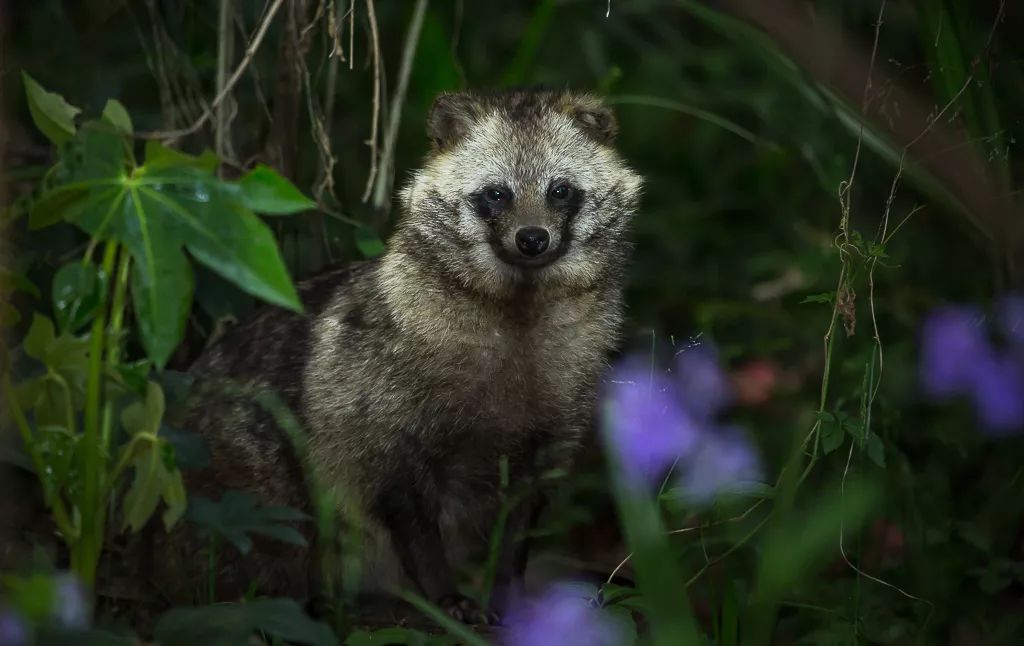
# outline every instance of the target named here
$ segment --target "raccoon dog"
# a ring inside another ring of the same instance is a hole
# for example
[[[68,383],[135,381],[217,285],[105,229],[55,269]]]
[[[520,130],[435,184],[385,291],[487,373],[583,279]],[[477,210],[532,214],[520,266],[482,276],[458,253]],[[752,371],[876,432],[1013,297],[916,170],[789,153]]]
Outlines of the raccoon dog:
[[[216,497],[227,488],[257,492],[266,502],[310,508],[307,483],[288,435],[280,429],[280,417],[245,396],[224,394],[213,385],[227,381],[276,395],[302,430],[312,479],[337,501],[336,514],[345,519],[357,508],[365,534],[363,579],[384,588],[410,585],[460,619],[476,623],[495,616],[456,593],[457,572],[486,548],[501,501],[500,475],[503,466],[513,489],[569,461],[591,423],[598,382],[622,320],[622,285],[630,251],[627,232],[637,205],[642,182],[611,146],[618,126],[612,112],[593,96],[562,90],[518,90],[505,92],[444,94],[435,101],[426,123],[432,150],[399,195],[401,216],[384,256],[325,273],[299,286],[305,309],[303,316],[271,308],[231,331],[202,356],[191,371],[199,383],[184,425],[203,434],[211,447],[212,465],[190,479],[191,490]],[[521,537],[538,507],[533,498],[511,510],[499,554],[495,585],[495,611],[520,587],[526,553]],[[270,565],[260,565],[265,585],[301,593],[304,584],[294,565]]]

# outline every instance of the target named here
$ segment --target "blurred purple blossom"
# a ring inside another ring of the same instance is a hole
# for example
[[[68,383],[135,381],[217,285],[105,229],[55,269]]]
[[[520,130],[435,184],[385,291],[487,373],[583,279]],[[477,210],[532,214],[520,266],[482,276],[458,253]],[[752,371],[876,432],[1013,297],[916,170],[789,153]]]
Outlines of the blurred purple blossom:
[[[69,630],[83,630],[89,627],[91,613],[86,589],[74,575],[69,573],[63,573],[55,576],[53,581],[54,599],[52,610],[52,614],[57,623],[61,628]]]
[[[682,406],[675,382],[662,373],[652,374],[651,368],[634,359],[629,359],[612,374],[609,395],[605,403],[615,431],[610,437],[613,448],[626,470],[626,474],[633,484],[642,484],[661,476],[679,456],[691,453],[697,444],[699,430]]]
[[[979,419],[984,428],[997,435],[1013,432],[1024,426],[1024,367],[1016,357],[1005,356],[989,358],[976,364],[973,386],[970,393],[974,401]]]
[[[694,417],[703,422],[711,420],[722,410],[732,403],[733,395],[728,378],[720,367],[716,350],[710,344],[702,343],[697,345],[689,346],[676,354],[676,374],[680,394],[687,411]]]
[[[582,593],[577,587],[569,584],[555,584],[539,597],[523,603],[509,613],[504,622],[509,626],[505,639],[508,646],[567,646],[577,644],[592,646],[617,646],[625,641],[619,625],[608,615],[593,605],[590,598]]]
[[[982,314],[973,308],[961,307],[945,307],[934,311],[924,324],[922,334],[921,378],[924,391],[933,397],[946,397],[967,392],[974,382],[975,368],[979,362],[986,362],[991,358],[992,349],[986,337]]]
[[[759,457],[739,429],[722,427],[717,421],[718,416],[733,398],[728,379],[719,366],[715,349],[707,344],[690,347],[676,355],[675,375],[654,371],[648,362],[630,356],[612,370],[604,403],[604,425],[608,446],[617,460],[620,471],[627,485],[639,488],[650,487],[670,473],[689,495],[699,502],[706,502],[723,489],[759,478],[761,474]]]
[[[724,490],[741,491],[762,479],[760,458],[738,428],[722,428],[707,433],[698,450],[682,474],[683,489],[696,500],[706,502]]]
[[[927,395],[936,399],[949,399],[960,396],[968,398],[974,406],[979,423],[986,432],[999,435],[1021,430],[1024,425],[1024,298],[1008,295],[997,304],[995,320],[1006,347],[997,347],[990,339],[990,330],[982,313],[977,308],[966,306],[948,306],[937,309],[928,316],[922,328],[920,370],[922,388]]]
[[[23,619],[12,610],[4,607],[0,607],[0,646],[21,646],[29,644],[29,636],[28,629]]]

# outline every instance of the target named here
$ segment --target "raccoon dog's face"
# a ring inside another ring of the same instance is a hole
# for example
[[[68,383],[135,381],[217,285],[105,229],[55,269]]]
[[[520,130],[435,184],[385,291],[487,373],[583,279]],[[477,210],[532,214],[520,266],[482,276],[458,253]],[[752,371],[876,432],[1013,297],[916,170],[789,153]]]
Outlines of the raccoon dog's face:
[[[428,133],[434,146],[423,169],[415,174],[403,194],[408,214],[403,226],[421,248],[416,253],[432,258],[438,269],[472,290],[497,295],[525,284],[583,290],[607,278],[609,272],[620,272],[629,246],[625,235],[638,200],[641,182],[611,147],[616,129],[615,116],[594,97],[565,91],[519,91],[490,94],[449,94],[437,98],[428,120]]]

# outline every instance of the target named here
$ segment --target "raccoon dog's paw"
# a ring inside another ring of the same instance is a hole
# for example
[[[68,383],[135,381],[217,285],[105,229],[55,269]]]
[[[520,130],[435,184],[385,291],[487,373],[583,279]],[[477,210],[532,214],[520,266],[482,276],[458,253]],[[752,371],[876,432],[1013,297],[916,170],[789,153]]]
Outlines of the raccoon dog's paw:
[[[438,600],[438,604],[449,616],[458,621],[469,624],[495,625],[499,623],[496,613],[482,609],[478,603],[460,594],[450,594],[442,597]]]

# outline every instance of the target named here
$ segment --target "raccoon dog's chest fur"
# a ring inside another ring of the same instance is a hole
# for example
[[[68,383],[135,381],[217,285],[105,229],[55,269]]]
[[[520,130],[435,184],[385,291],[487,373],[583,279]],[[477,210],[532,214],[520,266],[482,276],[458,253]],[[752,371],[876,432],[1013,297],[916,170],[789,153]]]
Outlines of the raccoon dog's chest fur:
[[[307,309],[303,317],[270,309],[233,331],[198,362],[192,371],[201,382],[187,423],[209,439],[214,463],[195,483],[200,490],[247,487],[273,502],[302,503],[303,488],[295,484],[297,460],[277,417],[237,396],[212,395],[214,382],[224,379],[276,393],[301,427],[314,481],[335,498],[342,517],[358,507],[369,528],[365,559],[375,582],[412,584],[462,618],[473,620],[477,610],[455,594],[455,571],[476,548],[486,545],[499,501],[499,476],[504,462],[514,486],[568,461],[587,427],[606,354],[614,344],[621,318],[621,285],[629,250],[625,236],[641,184],[610,146],[616,125],[610,112],[592,97],[563,91],[520,91],[508,93],[443,95],[435,104],[427,126],[434,148],[400,196],[402,216],[384,257],[326,273],[299,287]],[[510,539],[502,543],[498,586],[513,586],[523,567],[523,548]],[[510,529],[525,529],[525,520],[510,519]]]

